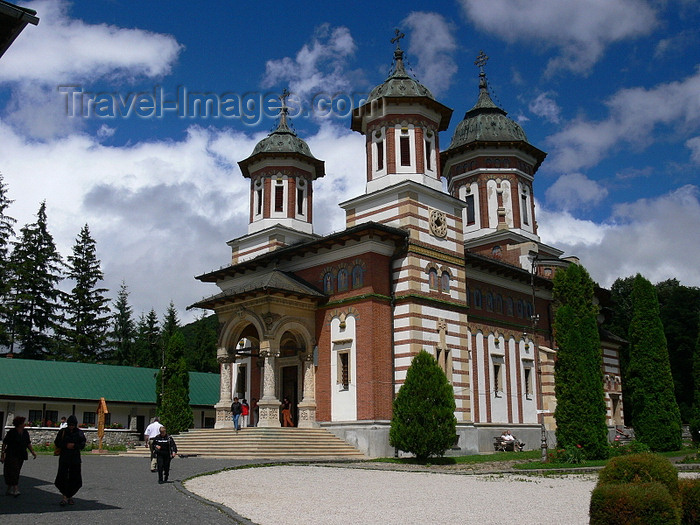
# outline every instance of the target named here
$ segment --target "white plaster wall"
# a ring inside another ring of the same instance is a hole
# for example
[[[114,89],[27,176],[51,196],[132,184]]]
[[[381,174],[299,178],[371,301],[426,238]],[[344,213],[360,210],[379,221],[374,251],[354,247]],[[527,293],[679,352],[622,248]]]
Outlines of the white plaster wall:
[[[331,319],[331,372],[330,376],[331,388],[331,421],[357,421],[357,377],[356,325],[354,316],[349,316],[345,318],[346,328],[341,330],[339,317]],[[349,377],[349,388],[345,391],[337,381],[338,375],[338,351],[349,351]]]

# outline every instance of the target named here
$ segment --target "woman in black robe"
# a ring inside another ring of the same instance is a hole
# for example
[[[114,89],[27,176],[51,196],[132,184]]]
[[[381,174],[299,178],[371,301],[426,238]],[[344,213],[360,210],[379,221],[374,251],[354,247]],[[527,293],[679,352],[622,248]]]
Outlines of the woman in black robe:
[[[27,448],[36,460],[36,454],[32,447],[30,437],[28,432],[25,428],[25,417],[18,416],[13,419],[13,424],[14,428],[7,432],[2,442],[2,450],[0,453],[0,460],[4,465],[3,470],[5,481],[7,485],[7,495],[12,495],[16,497],[20,495],[18,487],[20,472],[24,461],[28,459]]]
[[[77,427],[77,418],[73,415],[68,417],[66,428],[59,430],[54,443],[60,449],[58,471],[55,481],[55,485],[62,494],[61,506],[70,505],[74,504],[73,497],[82,486],[81,463],[80,450],[84,448],[86,443],[86,439],[84,433]]]

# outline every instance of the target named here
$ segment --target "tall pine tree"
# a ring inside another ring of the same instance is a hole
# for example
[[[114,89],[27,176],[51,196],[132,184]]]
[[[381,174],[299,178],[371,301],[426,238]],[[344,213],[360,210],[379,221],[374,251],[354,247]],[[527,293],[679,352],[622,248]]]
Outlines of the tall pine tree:
[[[60,294],[58,284],[63,278],[63,263],[47,226],[46,203],[42,201],[37,216],[37,222],[25,225],[21,230],[19,241],[16,243],[10,259],[13,273],[11,280],[12,291],[11,312],[13,322],[12,327],[14,339],[20,343],[22,356],[26,358],[37,359],[55,351],[56,330],[58,325],[61,306],[59,302]]]
[[[157,411],[161,422],[169,432],[175,434],[189,429],[193,423],[193,413],[190,405],[189,390],[189,375],[186,365],[184,355],[185,339],[178,329],[167,341],[165,352],[165,366],[158,374],[156,380],[156,391],[158,403]]]
[[[74,286],[70,293],[65,295],[65,325],[62,330],[64,335],[63,342],[64,353],[62,357],[77,361],[88,362],[95,362],[105,357],[107,333],[109,325],[109,313],[108,300],[104,295],[108,290],[97,286],[104,278],[96,252],[96,244],[90,233],[89,228],[86,223],[82,228],[68,259],[68,271],[66,277],[74,281]]]
[[[691,436],[696,446],[700,446],[700,318],[698,324],[698,337],[696,341],[693,357],[693,389],[694,393],[690,423]]]
[[[112,352],[112,359],[115,364],[126,366],[133,366],[138,365],[135,352],[135,343],[136,329],[133,317],[133,311],[128,302],[129,290],[123,281],[114,304],[114,313],[112,317],[112,329],[110,333],[110,344]]]
[[[167,345],[170,339],[180,327],[180,323],[178,318],[178,314],[173,301],[171,300],[164,316],[162,325],[161,336],[165,345]]]
[[[602,354],[597,322],[598,310],[594,303],[594,284],[586,270],[581,265],[571,264],[565,269],[557,272],[554,279],[554,296],[556,303],[554,328],[557,345],[557,359],[555,363],[555,392],[557,401],[555,416],[557,426],[556,435],[558,446],[567,449],[579,446],[588,459],[606,458],[608,448],[605,403],[602,372]]]
[[[160,332],[158,324],[158,318],[155,310],[151,309],[148,314],[140,316],[137,325],[135,343],[135,366],[154,368],[160,368],[162,365],[162,353]]]
[[[630,344],[630,360],[628,368],[628,376],[632,389],[632,421],[637,439],[656,451],[678,450],[681,445],[681,422],[679,409],[676,401],[664,329],[659,314],[659,305],[655,288],[648,280],[638,274],[635,278],[632,294],[633,314],[628,333]]]
[[[2,174],[0,174],[0,345],[6,345],[10,343],[11,309],[10,305],[11,299],[11,284],[10,251],[11,243],[14,237],[14,227],[15,219],[7,215],[7,210],[12,202],[7,196],[7,187],[4,183]]]

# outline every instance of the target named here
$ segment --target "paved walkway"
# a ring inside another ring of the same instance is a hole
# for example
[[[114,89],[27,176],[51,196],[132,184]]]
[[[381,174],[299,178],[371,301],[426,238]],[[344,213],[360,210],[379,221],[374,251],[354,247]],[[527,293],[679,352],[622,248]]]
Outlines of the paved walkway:
[[[252,462],[226,459],[188,458],[175,458],[171,465],[170,483],[158,485],[157,474],[149,472],[149,459],[110,455],[98,456],[85,453],[83,457],[83,487],[75,497],[75,506],[59,507],[60,494],[53,484],[57,468],[58,459],[52,456],[39,455],[37,460],[30,459],[24,463],[20,480],[21,495],[16,498],[4,495],[5,485],[0,479],[0,523],[25,524],[56,523],[60,520],[73,525],[84,525],[151,522],[159,525],[193,523],[204,523],[211,525],[235,523],[229,515],[200,499],[182,491],[179,481],[198,474],[211,472]]]

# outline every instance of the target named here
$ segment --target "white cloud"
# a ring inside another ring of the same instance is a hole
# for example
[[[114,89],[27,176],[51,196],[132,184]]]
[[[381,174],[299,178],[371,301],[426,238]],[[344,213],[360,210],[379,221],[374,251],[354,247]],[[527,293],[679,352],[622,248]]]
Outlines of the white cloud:
[[[695,164],[700,164],[700,137],[695,137],[686,141],[685,145],[691,150],[691,159]]]
[[[167,74],[182,48],[172,36],[136,29],[128,29],[102,24],[90,24],[69,17],[70,3],[64,0],[35,1],[26,5],[39,12],[41,21],[37,27],[30,27],[23,32],[3,57],[0,72],[0,82],[31,82],[47,84],[86,82],[106,76],[130,79],[141,76],[158,77]]]
[[[413,12],[401,22],[411,29],[409,52],[409,60],[413,57],[417,57],[417,78],[436,95],[444,92],[449,88],[452,79],[458,68],[452,56],[457,47],[453,34],[454,28],[441,14],[430,12]]]
[[[351,84],[347,66],[348,61],[354,54],[356,46],[348,28],[344,26],[333,28],[327,23],[317,28],[315,36],[310,44],[306,44],[299,50],[294,58],[289,57],[266,61],[266,70],[262,83],[263,88],[269,88],[281,83],[297,96],[305,100],[319,93],[335,94],[341,92],[348,92]]]
[[[565,250],[568,255],[577,255],[594,279],[604,286],[610,286],[616,278],[640,273],[653,282],[674,278],[689,286],[700,286],[700,267],[696,264],[700,257],[700,245],[689,238],[689,233],[700,230],[700,190],[697,186],[687,185],[655,199],[645,199],[617,206],[609,220],[602,224],[574,219],[568,212],[554,213],[538,207],[539,233],[543,241]]]
[[[574,2],[564,2],[560,0],[491,0],[487,2],[480,0],[460,0],[466,14],[476,27],[510,43],[522,42],[531,43],[548,48],[555,47],[560,53],[549,61],[547,71],[551,74],[561,69],[586,74],[598,60],[607,46],[615,42],[638,37],[649,33],[657,24],[656,15],[649,3],[643,0],[578,0]]]
[[[142,142],[133,146],[109,147],[102,145],[97,138],[79,134],[47,142],[26,141],[7,125],[0,123],[0,141],[3,145],[3,173],[10,197],[15,200],[8,212],[21,225],[33,221],[40,202],[46,198],[49,227],[62,254],[68,255],[81,226],[87,222],[96,241],[107,288],[115,295],[121,281],[125,280],[131,292],[130,298],[136,312],[147,311],[153,306],[159,313],[164,311],[171,298],[180,309],[213,291],[192,277],[226,263],[231,259],[225,241],[245,233],[248,216],[248,184],[235,166],[236,161],[248,156],[257,140],[240,133],[191,127],[183,140]]]
[[[33,2],[29,6],[41,14],[39,26],[29,26],[18,38],[3,57],[0,69],[0,84],[10,84],[12,89],[11,99],[4,109],[4,120],[31,137],[43,140],[64,135],[85,128],[83,119],[66,119],[66,95],[59,92],[59,86],[79,86],[101,79],[128,82],[140,77],[159,77],[169,73],[182,48],[172,36],[136,29],[126,29],[104,24],[94,25],[69,17],[70,4],[63,0]]]
[[[579,172],[560,176],[555,183],[550,186],[546,192],[547,202],[551,205],[558,209],[567,210],[572,210],[580,208],[586,208],[599,203],[608,195],[608,190]]]
[[[642,88],[630,88],[620,90],[604,103],[609,107],[609,115],[606,119],[596,122],[580,118],[567,125],[564,130],[549,137],[546,141],[553,147],[550,163],[551,168],[563,171],[569,171],[594,166],[612,150],[622,143],[643,147],[652,140],[652,133],[658,125],[672,126],[672,133],[685,133],[700,128],[700,67],[694,74],[680,81],[660,84],[650,89]]]
[[[557,124],[560,122],[560,108],[553,98],[555,94],[551,92],[540,93],[534,100],[529,103],[528,109],[534,114],[550,122]]]

